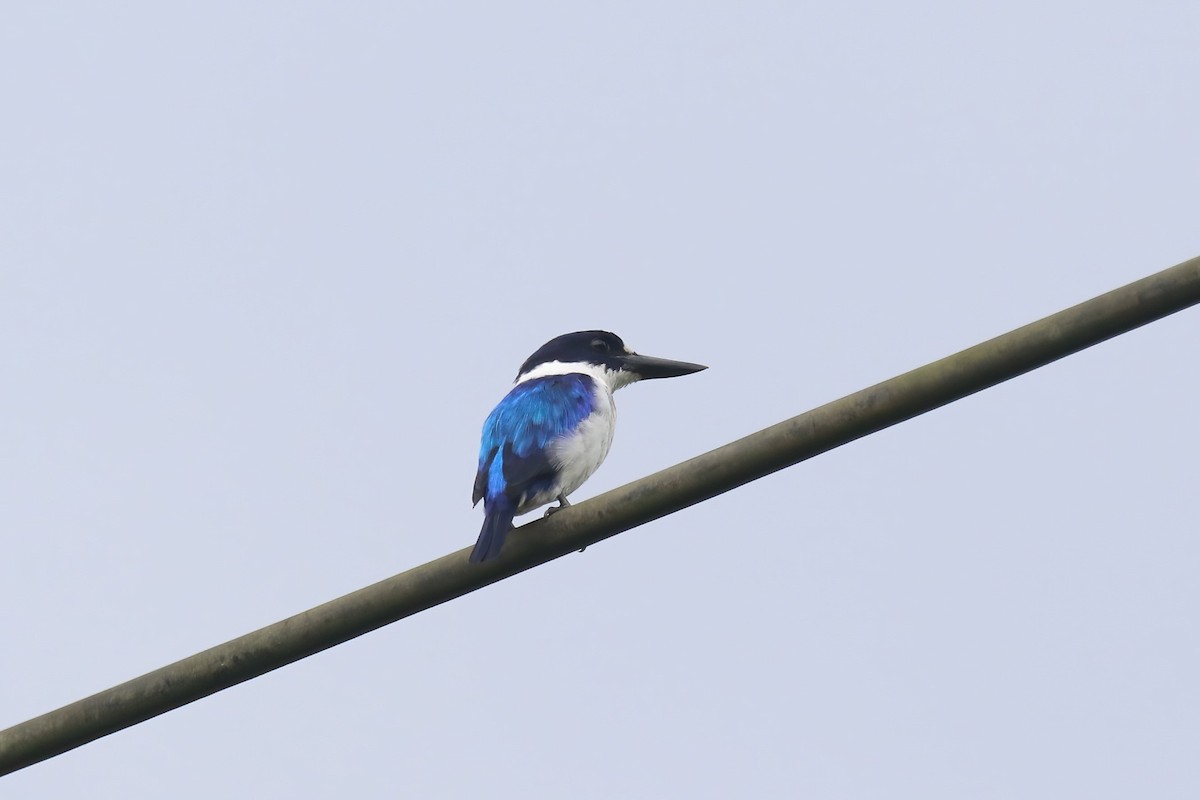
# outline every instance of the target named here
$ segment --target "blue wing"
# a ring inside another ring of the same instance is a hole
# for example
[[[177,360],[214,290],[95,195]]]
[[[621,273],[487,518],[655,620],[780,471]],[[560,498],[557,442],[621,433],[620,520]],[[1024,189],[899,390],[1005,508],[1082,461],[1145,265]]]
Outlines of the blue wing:
[[[556,439],[573,431],[594,409],[595,385],[593,379],[583,374],[573,373],[537,378],[520,383],[497,405],[484,423],[478,467],[474,488],[473,502],[486,497],[485,508],[493,501],[504,496],[511,508],[516,509],[524,499],[550,487],[556,477],[556,469],[547,456],[548,445]]]

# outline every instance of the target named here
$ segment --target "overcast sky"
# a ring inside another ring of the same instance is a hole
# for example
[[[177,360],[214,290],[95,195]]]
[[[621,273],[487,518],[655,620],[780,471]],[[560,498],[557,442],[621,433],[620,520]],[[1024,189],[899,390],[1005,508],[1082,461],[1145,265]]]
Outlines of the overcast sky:
[[[916,3],[8,3],[0,18],[0,727],[6,727],[474,542],[482,517],[469,503],[481,423],[527,356],[551,336],[588,327],[614,330],[640,352],[710,364],[703,374],[623,389],[617,438],[607,463],[572,499],[590,496],[1199,254],[1200,6],[1193,2]],[[1200,311],[1188,311],[665,519],[0,780],[6,798],[961,798],[1200,797],[1200,533],[1196,512]]]

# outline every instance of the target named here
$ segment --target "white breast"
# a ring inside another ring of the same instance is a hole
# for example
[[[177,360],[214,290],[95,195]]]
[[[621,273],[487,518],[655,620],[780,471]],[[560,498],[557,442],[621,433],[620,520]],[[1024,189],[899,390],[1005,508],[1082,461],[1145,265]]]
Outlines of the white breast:
[[[598,468],[607,456],[614,436],[616,411],[611,392],[606,384],[598,381],[596,387],[595,408],[590,416],[583,421],[572,435],[556,440],[551,446],[548,454],[560,472],[559,492],[567,496],[580,487]]]
[[[558,480],[546,491],[524,498],[518,509],[518,515],[554,501],[560,495],[569,495],[576,490],[597,470],[608,454],[615,431],[616,409],[613,400],[613,391],[629,382],[630,378],[622,373],[615,373],[598,366],[584,363],[563,363],[555,361],[542,364],[518,377],[518,383],[547,375],[579,373],[589,375],[594,381],[594,410],[571,434],[554,441],[548,449],[547,455],[559,473]]]

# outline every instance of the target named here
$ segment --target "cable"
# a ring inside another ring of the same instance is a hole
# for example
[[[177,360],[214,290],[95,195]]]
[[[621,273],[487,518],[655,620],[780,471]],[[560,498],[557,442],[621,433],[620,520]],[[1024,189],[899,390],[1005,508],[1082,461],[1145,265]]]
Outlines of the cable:
[[[523,527],[496,560],[477,565],[467,564],[468,547],[0,732],[0,776],[28,766],[331,647],[398,620],[727,491],[861,437],[939,407],[1200,302],[1200,258],[1196,258],[960,352],[825,405],[687,461],[605,493]]]

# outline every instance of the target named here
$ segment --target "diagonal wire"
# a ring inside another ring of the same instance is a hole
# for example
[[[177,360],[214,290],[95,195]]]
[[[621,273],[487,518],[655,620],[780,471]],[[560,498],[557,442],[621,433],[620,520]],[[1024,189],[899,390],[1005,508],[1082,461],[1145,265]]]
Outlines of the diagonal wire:
[[[0,732],[0,775],[7,774],[258,676],[444,602],[727,491],[874,432],[949,403],[1200,302],[1200,256],[927,365],[855,393],[664,470],[575,505],[549,518],[523,526],[498,559],[477,565],[467,564],[468,547]]]

